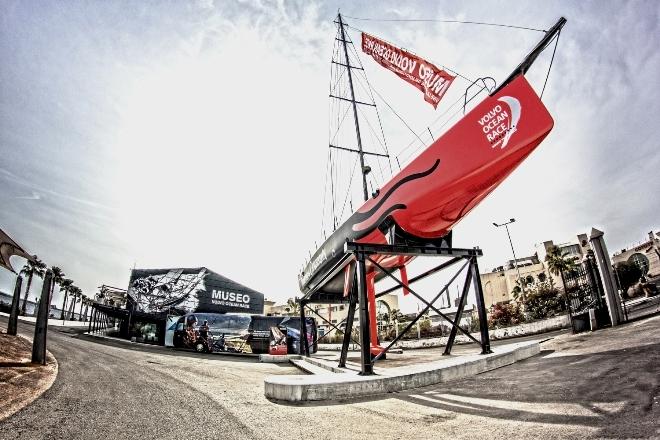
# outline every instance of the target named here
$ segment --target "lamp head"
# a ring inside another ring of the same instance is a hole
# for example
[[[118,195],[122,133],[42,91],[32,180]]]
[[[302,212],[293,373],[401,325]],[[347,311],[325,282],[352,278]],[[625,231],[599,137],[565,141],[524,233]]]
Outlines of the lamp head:
[[[512,218],[510,220],[511,223],[515,222],[515,220],[516,219]]]
[[[500,226],[496,223],[494,222],[493,222],[492,224],[496,227]]]

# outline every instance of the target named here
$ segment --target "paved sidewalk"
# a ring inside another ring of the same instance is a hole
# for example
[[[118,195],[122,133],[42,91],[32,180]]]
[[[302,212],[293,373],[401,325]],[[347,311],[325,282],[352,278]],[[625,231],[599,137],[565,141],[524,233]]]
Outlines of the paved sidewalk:
[[[48,326],[69,327],[88,327],[89,322],[85,321],[81,322],[82,321],[59,320],[61,319],[48,318]],[[36,321],[36,317],[30,316],[19,316],[18,319],[20,321],[34,324]],[[0,316],[7,317],[7,319],[10,315],[4,312],[0,312]]]

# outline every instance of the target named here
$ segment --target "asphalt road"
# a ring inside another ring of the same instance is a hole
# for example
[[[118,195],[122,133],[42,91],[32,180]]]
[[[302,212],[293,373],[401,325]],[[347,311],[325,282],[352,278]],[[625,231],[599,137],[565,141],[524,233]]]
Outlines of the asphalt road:
[[[175,352],[162,348],[139,350],[130,346],[102,344],[49,328],[49,348],[59,361],[59,375],[53,387],[34,403],[0,424],[0,439],[119,439],[243,438],[268,439],[295,438],[341,439],[364,438],[394,439],[481,438],[660,438],[660,316],[619,327],[581,335],[562,334],[544,344],[541,355],[510,366],[469,378],[403,393],[394,393],[368,400],[309,405],[284,405],[268,401],[263,395],[263,378],[272,374],[296,374],[297,370],[289,366],[256,363],[253,359]],[[28,336],[33,330],[30,325],[21,324],[20,331]]]

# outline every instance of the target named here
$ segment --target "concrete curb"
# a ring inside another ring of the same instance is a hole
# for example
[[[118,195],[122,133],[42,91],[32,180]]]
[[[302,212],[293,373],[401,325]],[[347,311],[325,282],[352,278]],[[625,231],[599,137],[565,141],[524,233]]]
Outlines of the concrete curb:
[[[537,340],[504,345],[495,348],[496,352],[486,355],[453,356],[434,362],[388,369],[379,369],[379,375],[365,377],[349,374],[336,374],[332,373],[311,375],[275,376],[266,377],[264,384],[264,393],[267,398],[278,401],[298,402],[361,398],[387,393],[404,391],[413,388],[422,387],[478,374],[508,365],[533,356],[540,352],[540,344]]]

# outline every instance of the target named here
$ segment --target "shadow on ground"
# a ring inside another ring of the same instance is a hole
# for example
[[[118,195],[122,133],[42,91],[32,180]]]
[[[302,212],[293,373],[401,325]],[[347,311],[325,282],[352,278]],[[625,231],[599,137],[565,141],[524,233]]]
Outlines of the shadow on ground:
[[[651,437],[660,434],[659,424],[660,416],[660,347],[657,343],[629,348],[574,355],[546,350],[538,356],[509,367],[491,371],[471,378],[397,394],[395,398],[442,411],[437,415],[449,417],[456,413],[513,421],[553,424],[568,424],[599,428],[596,437],[620,438],[625,437]]]

